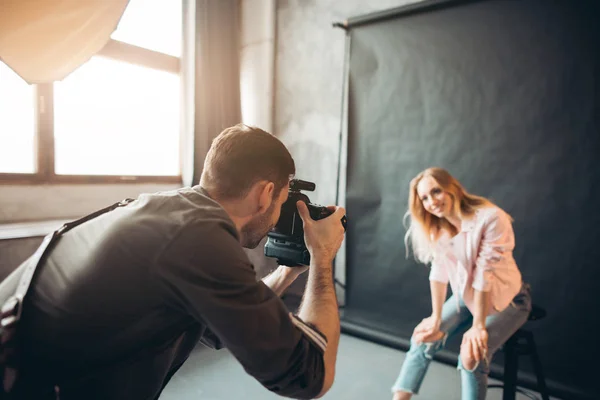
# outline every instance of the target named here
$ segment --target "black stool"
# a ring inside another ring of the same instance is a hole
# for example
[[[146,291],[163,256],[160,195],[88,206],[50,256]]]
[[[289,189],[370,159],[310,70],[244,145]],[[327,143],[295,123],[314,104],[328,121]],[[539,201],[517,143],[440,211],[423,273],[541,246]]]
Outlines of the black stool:
[[[546,385],[542,367],[532,333],[524,329],[519,329],[507,341],[502,348],[505,354],[504,371],[503,400],[515,400],[517,388],[518,357],[522,355],[530,355],[537,379],[537,390],[542,396],[543,400],[549,400],[548,390]],[[533,305],[528,321],[533,321],[541,319],[546,316],[546,311],[539,307]]]

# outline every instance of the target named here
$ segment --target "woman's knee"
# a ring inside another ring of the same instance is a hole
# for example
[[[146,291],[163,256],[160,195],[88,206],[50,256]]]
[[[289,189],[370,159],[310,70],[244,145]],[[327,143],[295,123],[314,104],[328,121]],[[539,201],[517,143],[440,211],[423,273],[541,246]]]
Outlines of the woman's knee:
[[[416,354],[420,354],[426,358],[432,359],[435,354],[439,351],[443,349],[445,345],[446,335],[444,335],[441,339],[431,342],[425,342],[417,344],[414,340],[414,338],[411,338],[411,345],[408,353]]]
[[[412,396],[412,394],[408,392],[402,391],[396,391],[393,396],[393,400],[410,400]]]
[[[487,353],[479,362],[471,355],[461,349],[459,356],[458,368],[466,372],[471,373],[477,373],[486,375],[489,374],[489,360],[491,359]]]
[[[478,365],[478,363],[475,359],[475,358],[463,351],[462,352],[461,350],[460,355],[461,364],[464,369],[468,371],[474,371]]]

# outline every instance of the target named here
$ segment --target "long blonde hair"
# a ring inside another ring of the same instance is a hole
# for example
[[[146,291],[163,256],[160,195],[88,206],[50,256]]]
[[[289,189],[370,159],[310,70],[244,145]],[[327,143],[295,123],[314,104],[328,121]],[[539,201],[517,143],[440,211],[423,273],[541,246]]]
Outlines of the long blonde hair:
[[[404,217],[405,226],[408,219],[409,220],[407,232],[405,236],[405,245],[408,257],[410,247],[412,247],[414,257],[417,261],[427,264],[433,260],[433,247],[442,232],[446,231],[453,235],[457,233],[457,229],[445,218],[440,218],[426,211],[418,194],[417,187],[422,178],[429,176],[433,178],[452,199],[453,214],[462,219],[472,217],[477,209],[495,206],[491,201],[483,197],[468,193],[462,185],[445,169],[433,167],[423,171],[410,181],[410,185],[408,210]]]

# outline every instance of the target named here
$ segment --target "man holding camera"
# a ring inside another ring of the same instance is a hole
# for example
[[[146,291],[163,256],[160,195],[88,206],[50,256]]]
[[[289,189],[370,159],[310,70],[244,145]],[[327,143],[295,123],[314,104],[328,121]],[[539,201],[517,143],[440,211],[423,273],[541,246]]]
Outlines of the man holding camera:
[[[317,221],[311,219],[306,204],[298,202],[298,211],[303,220],[305,244],[311,256],[307,286],[298,315],[290,314],[278,297],[307,267],[280,267],[262,281],[256,281],[255,273],[242,247],[255,248],[279,219],[281,206],[287,200],[289,179],[295,174],[294,161],[285,146],[276,138],[260,129],[237,125],[223,131],[213,142],[205,161],[200,185],[168,192],[141,195],[134,201],[82,224],[65,233],[40,266],[25,301],[19,332],[22,345],[22,366],[14,392],[17,398],[105,399],[156,399],[198,342],[223,344],[243,366],[246,371],[268,389],[282,396],[301,399],[321,397],[333,384],[340,329],[332,272],[332,261],[343,240],[344,228],[340,221],[346,212],[340,207],[330,207],[331,216]],[[0,285],[0,291],[12,290],[18,279],[18,269]]]

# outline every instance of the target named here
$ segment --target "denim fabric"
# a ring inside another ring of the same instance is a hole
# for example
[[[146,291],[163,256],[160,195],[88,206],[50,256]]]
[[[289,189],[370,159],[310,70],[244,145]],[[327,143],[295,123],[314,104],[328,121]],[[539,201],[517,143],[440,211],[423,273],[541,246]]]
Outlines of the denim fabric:
[[[487,357],[470,371],[463,368],[459,357],[458,365],[461,375],[462,400],[484,400],[486,396],[490,362],[495,352],[526,322],[531,310],[531,301],[530,288],[529,284],[523,284],[521,289],[508,307],[501,312],[487,317],[486,322],[486,327],[488,334],[488,350]],[[392,392],[401,391],[417,394],[420,388],[430,363],[435,353],[444,348],[447,339],[458,332],[466,328],[472,320],[472,316],[462,300],[458,299],[459,307],[456,306],[457,301],[453,294],[445,303],[442,312],[442,320],[440,330],[445,333],[445,337],[435,342],[417,345],[411,337],[411,346],[407,354],[398,377],[392,388]]]

